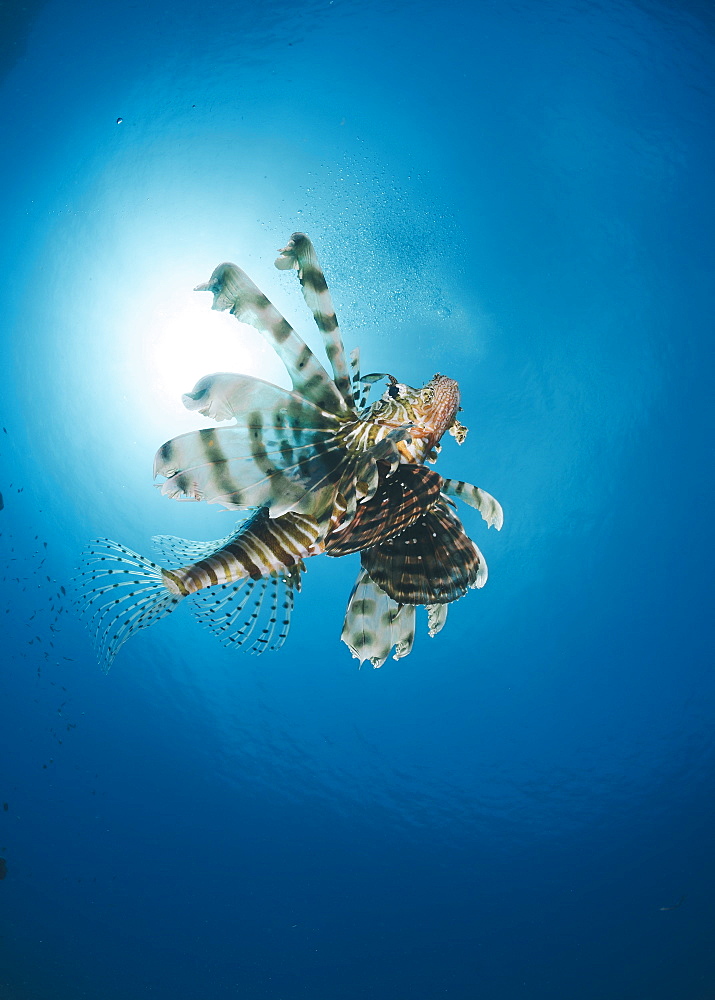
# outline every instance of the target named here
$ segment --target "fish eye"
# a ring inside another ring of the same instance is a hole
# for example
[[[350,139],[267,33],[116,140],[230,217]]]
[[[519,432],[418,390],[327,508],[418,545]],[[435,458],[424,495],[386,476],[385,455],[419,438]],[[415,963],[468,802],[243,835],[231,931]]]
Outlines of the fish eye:
[[[398,398],[400,394],[400,390],[398,384],[391,384],[387,390],[388,393],[391,398]]]

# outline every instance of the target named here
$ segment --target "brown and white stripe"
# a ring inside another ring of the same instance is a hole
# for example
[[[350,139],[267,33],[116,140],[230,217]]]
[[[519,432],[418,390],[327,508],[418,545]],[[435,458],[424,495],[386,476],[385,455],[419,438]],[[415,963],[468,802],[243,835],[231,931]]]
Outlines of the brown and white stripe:
[[[349,370],[347,364],[342,336],[329,289],[312,242],[306,234],[297,232],[292,234],[286,246],[278,252],[282,255],[275,260],[275,266],[281,270],[293,268],[297,271],[305,301],[313,316],[316,324],[322,335],[326,352],[332,368],[334,380],[348,407],[354,407],[354,401]]]
[[[448,604],[464,596],[469,588],[482,587],[487,581],[487,566],[479,549],[466,534],[460,520],[450,509],[445,501],[439,500],[414,523],[400,532],[361,552],[362,567],[374,582],[399,604],[421,605]]]
[[[495,527],[498,531],[503,527],[504,517],[502,507],[496,499],[485,491],[466,482],[452,479],[443,479],[441,489],[442,493],[447,496],[457,497],[470,506],[479,511],[482,517],[489,527]]]
[[[367,549],[407,529],[419,519],[440,498],[441,477],[435,472],[419,465],[400,465],[393,474],[389,474],[389,467],[383,462],[378,464],[380,481],[377,491],[369,500],[358,504],[353,517],[341,523],[328,533],[325,540],[325,550],[328,555],[336,557]]]
[[[235,509],[267,505],[273,518],[290,510],[315,516],[324,531],[332,515],[339,491],[347,499],[350,513],[356,500],[369,498],[378,486],[375,462],[379,457],[414,465],[434,459],[443,433],[454,424],[460,401],[457,382],[439,375],[417,390],[392,378],[383,398],[361,412],[357,412],[341,335],[328,287],[310,239],[304,234],[295,232],[276,263],[281,267],[296,268],[305,299],[322,334],[335,376],[332,380],[310,349],[245,273],[233,264],[221,264],[199,289],[213,292],[213,309],[228,310],[260,331],[284,362],[294,385],[291,393],[258,379],[224,373],[204,377],[184,399],[186,406],[219,420],[234,418],[237,425],[188,433],[163,444],[155,459],[155,474],[167,477],[161,491],[172,498],[204,500]],[[356,358],[352,384],[360,384]],[[367,382],[383,376],[367,376]]]
[[[308,346],[243,270],[231,263],[225,262],[215,268],[208,282],[196,286],[195,291],[210,291],[214,296],[212,308],[218,311],[230,311],[239,321],[252,325],[262,334],[284,363],[290,375],[294,389],[332,412],[339,413],[347,411],[347,404],[333,381]]]
[[[162,573],[167,589],[183,597],[209,587],[237,582],[247,578],[258,580],[273,574],[283,573],[309,556],[317,553],[313,547],[319,533],[318,525],[314,518],[290,512],[275,519],[269,517],[266,508],[261,508],[230,540],[214,553],[194,563],[172,570],[164,569]]]

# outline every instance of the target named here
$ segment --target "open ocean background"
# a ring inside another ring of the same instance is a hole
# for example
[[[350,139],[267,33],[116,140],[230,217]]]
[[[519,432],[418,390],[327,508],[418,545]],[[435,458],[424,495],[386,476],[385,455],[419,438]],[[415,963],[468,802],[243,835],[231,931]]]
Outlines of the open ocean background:
[[[715,996],[715,677],[713,649],[713,347],[715,10],[711,2],[647,0],[410,3],[343,0],[247,3],[32,1],[1,8],[1,185],[0,524],[0,858],[0,1000],[573,1000],[713,1000]],[[276,251],[296,228],[311,234],[325,268],[349,349],[360,344],[364,371],[388,371],[417,386],[439,371],[460,379],[468,439],[461,449],[448,437],[437,470],[478,484],[501,500],[507,521],[499,534],[463,505],[459,514],[489,563],[490,582],[451,607],[445,631],[429,640],[423,620],[410,657],[361,671],[338,637],[358,558],[311,560],[285,648],[260,658],[225,650],[184,608],[127,643],[108,676],[97,667],[89,637],[64,595],[87,539],[106,534],[150,556],[153,533],[211,540],[227,533],[233,520],[217,506],[172,503],[152,487],[152,455],[164,440],[209,422],[183,408],[180,397],[206,372],[241,371],[287,382],[270,349],[192,290],[223,259],[238,262],[315,347],[319,346],[293,274],[274,270]]]

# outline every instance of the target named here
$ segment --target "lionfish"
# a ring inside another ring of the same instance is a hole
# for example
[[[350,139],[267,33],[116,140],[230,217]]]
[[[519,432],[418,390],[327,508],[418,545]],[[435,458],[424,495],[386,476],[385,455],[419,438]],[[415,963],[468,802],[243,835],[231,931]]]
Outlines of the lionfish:
[[[445,624],[448,604],[486,583],[487,567],[481,552],[466,534],[449,498],[455,495],[479,511],[488,526],[502,527],[502,508],[490,494],[465,482],[444,478],[423,464],[436,462],[442,436],[449,431],[461,445],[468,431],[457,419],[460,397],[457,381],[438,374],[418,390],[383,372],[360,377],[358,350],[348,363],[330,292],[309,237],[295,232],[275,263],[279,269],[296,269],[304,299],[321,334],[332,371],[332,378],[308,346],[246,274],[234,264],[222,263],[197,290],[213,293],[213,310],[227,310],[259,331],[281,359],[292,381],[290,391],[247,375],[219,373],[203,377],[182,399],[186,407],[216,421],[234,421],[231,425],[195,430],[164,443],[155,455],[154,474],[165,478],[160,491],[173,499],[204,500],[243,514],[229,536],[206,544],[163,535],[153,540],[164,560],[181,565],[168,569],[108,538],[91,542],[78,578],[81,599],[106,670],[127,638],[171,612],[183,598],[193,595],[195,616],[227,645],[245,645],[254,654],[281,647],[288,635],[295,592],[299,591],[306,558],[321,554],[336,557],[360,551],[362,565],[348,605],[342,636],[354,657],[380,667],[394,647],[395,660],[409,654],[414,640],[416,605],[426,605],[429,634],[434,636]],[[368,406],[364,399],[371,385],[386,378],[389,385],[380,399]]]

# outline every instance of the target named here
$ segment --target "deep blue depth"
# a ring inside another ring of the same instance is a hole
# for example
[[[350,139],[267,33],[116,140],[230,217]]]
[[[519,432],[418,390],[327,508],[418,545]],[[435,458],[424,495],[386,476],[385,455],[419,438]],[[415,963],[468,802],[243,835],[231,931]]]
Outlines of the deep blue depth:
[[[715,774],[712,583],[713,139],[713,8],[697,2],[392,3],[320,0],[301,6],[270,0],[262,5],[50,2],[3,15],[0,423],[0,661],[0,858],[0,1000],[434,1000],[714,1000]],[[364,371],[388,371],[417,386],[439,371],[461,380],[467,443],[446,442],[437,470],[482,486],[501,500],[507,521],[499,534],[464,507],[463,521],[489,562],[490,582],[452,607],[444,632],[429,640],[423,620],[410,658],[359,671],[338,636],[358,559],[311,561],[286,647],[262,659],[224,650],[184,609],[129,642],[106,677],[97,667],[89,638],[64,594],[86,540],[105,534],[149,555],[153,533],[216,539],[231,529],[230,513],[162,498],[152,485],[152,455],[165,439],[208,422],[183,410],[180,397],[203,374],[224,369],[282,378],[270,351],[191,291],[222,260],[235,260],[318,347],[294,277],[273,270],[275,252],[296,228],[311,234],[326,269],[349,350],[360,345]]]

